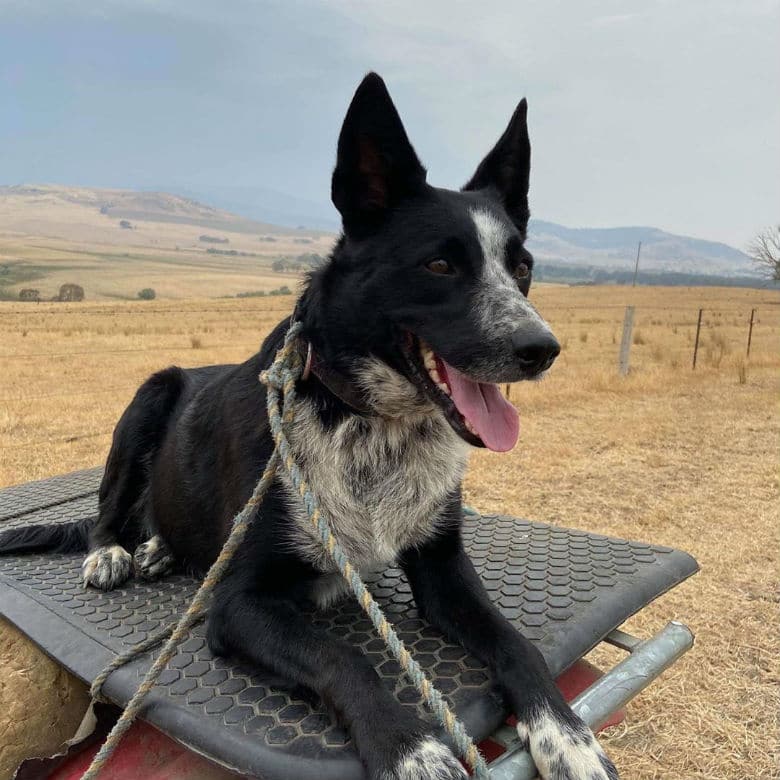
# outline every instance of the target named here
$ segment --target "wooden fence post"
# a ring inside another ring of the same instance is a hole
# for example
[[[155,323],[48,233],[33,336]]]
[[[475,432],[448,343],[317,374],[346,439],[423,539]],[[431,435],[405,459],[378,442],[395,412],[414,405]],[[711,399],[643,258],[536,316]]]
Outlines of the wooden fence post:
[[[640,255],[642,242],[639,240],[634,273],[633,277],[632,288],[636,286],[637,277],[638,273]]]
[[[695,341],[693,357],[692,366],[692,370],[695,370],[696,366],[698,349],[703,309],[699,308],[697,327]]]
[[[754,307],[751,312],[749,327],[749,331],[747,343],[746,358],[749,358],[751,346],[754,321],[754,317],[756,309]]]
[[[634,314],[634,306],[627,306],[625,311],[622,337],[619,356],[619,368],[621,376],[626,376],[629,371],[629,359],[633,328]]]

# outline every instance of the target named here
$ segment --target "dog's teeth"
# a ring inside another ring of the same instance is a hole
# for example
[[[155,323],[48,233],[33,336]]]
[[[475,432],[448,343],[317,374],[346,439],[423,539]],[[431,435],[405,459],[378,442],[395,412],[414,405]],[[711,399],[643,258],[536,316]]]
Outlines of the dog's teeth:
[[[421,345],[420,350],[424,365],[433,383],[444,393],[449,396],[451,395],[448,385],[443,381],[438,369],[436,357],[433,351],[426,346]]]
[[[420,353],[424,363],[425,367],[429,370],[436,368],[436,361],[435,356],[433,352],[430,348],[423,344],[421,344],[420,349]]]
[[[477,432],[476,431],[472,425],[468,420],[464,418],[464,423],[467,430],[471,433],[476,436]]]

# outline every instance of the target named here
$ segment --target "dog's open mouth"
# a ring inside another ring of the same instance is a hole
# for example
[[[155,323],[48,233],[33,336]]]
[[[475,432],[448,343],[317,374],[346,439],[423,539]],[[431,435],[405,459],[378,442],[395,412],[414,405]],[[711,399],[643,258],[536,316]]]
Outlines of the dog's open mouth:
[[[459,435],[472,445],[486,447],[492,450],[502,452],[510,450],[515,446],[519,433],[519,420],[517,411],[502,395],[498,385],[473,380],[442,359],[428,345],[409,334],[408,350],[417,357],[415,372],[428,395],[442,408],[448,421]]]

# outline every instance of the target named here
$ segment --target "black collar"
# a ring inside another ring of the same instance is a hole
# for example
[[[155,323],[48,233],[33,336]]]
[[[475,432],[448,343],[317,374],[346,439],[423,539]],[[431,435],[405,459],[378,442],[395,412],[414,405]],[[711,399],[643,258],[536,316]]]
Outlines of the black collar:
[[[301,345],[304,362],[304,369],[300,381],[309,381],[313,375],[327,390],[352,409],[362,414],[371,414],[372,410],[367,401],[364,394],[354,381],[342,372],[325,363],[314,349],[311,343],[301,340]]]

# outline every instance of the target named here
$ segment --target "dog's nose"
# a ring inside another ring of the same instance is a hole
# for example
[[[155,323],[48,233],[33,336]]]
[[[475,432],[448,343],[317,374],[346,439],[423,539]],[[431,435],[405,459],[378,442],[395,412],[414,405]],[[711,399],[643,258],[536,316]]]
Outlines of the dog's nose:
[[[549,368],[560,353],[560,345],[556,338],[548,331],[529,332],[526,328],[515,332],[512,336],[512,343],[518,360],[524,370],[535,373],[539,373]]]

